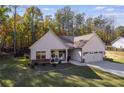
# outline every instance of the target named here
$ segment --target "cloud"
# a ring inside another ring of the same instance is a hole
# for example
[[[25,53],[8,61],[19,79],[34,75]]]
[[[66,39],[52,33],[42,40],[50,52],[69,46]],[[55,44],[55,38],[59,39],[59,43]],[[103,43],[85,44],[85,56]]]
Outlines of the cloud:
[[[95,7],[95,10],[102,10],[106,7],[102,6],[99,6]]]
[[[108,12],[113,11],[116,9],[112,8],[107,8],[106,11],[110,11]]]
[[[107,13],[104,15],[111,16],[124,16],[124,13],[118,12],[120,13],[114,12],[112,13]]]
[[[55,9],[49,8],[44,8],[41,10],[48,11],[53,10]]]
[[[103,10],[104,9],[106,11],[110,12],[116,10],[114,8],[110,8],[103,6],[98,6],[94,8],[96,9],[94,10]]]

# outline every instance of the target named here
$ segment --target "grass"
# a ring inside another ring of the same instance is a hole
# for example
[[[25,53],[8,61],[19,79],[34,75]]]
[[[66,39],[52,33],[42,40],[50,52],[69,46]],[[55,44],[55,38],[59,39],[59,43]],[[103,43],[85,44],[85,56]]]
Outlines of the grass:
[[[9,87],[14,87],[12,86],[19,87],[34,87],[39,86],[44,87],[48,86],[48,87],[52,86],[57,87],[73,87],[71,86],[79,87],[77,86],[82,87],[80,86],[89,87],[106,86],[124,86],[124,79],[118,76],[96,69],[85,66],[81,67],[82,66],[77,66],[71,65],[67,67],[60,70],[60,69],[55,68],[51,70],[44,72],[41,70],[36,70],[30,69],[27,65],[28,60],[24,58],[10,58],[1,61],[0,59],[0,86]]]
[[[106,57],[108,58],[112,58],[113,60],[113,62],[122,63],[124,63],[124,52],[116,51],[106,51]]]

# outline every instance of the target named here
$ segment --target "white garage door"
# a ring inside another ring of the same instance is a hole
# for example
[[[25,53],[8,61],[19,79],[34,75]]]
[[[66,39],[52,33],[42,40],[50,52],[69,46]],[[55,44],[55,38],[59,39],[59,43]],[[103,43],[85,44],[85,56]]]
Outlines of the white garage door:
[[[104,60],[103,59],[103,54],[101,53],[97,53],[93,54],[87,54],[83,57],[85,58],[85,62],[96,62]]]

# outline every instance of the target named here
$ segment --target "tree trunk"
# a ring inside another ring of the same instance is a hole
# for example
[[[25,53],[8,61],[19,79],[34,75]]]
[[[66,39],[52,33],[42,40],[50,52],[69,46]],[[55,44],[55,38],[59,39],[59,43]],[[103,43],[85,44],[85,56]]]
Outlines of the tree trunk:
[[[34,15],[32,13],[32,19],[30,20],[32,20],[31,24],[32,32],[32,43],[36,42],[35,41],[35,34],[34,21]]]
[[[14,16],[14,36],[13,34],[14,38],[14,54],[16,54],[16,8],[18,7],[14,6],[14,13],[15,11]]]

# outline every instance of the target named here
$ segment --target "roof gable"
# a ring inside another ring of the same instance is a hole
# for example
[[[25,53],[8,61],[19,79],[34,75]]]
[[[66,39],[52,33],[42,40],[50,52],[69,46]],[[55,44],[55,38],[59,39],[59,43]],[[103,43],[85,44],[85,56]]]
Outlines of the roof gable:
[[[117,38],[113,41],[110,43],[113,44],[116,42],[121,41],[119,40],[124,40],[124,38],[123,37],[119,37]]]
[[[53,33],[55,32],[49,31],[44,35],[31,46],[30,49],[35,47],[40,46],[42,45],[47,47],[51,44],[51,46],[54,45],[59,45],[63,47],[66,47],[59,37],[55,34]],[[57,44],[52,44],[52,43],[56,43]],[[49,45],[48,44],[49,42]]]
[[[83,52],[90,51],[105,51],[105,46],[104,42],[100,39],[98,35],[94,33],[94,34],[90,39],[87,43],[86,41],[86,43],[83,47]]]
[[[54,32],[50,31],[48,31],[45,35],[35,42],[30,48],[30,49],[36,46],[40,43],[40,44],[44,43],[44,45],[49,46],[45,44],[49,43],[47,42],[51,43],[55,43],[52,45],[58,45],[68,48],[80,48],[86,45],[87,42],[91,40],[90,39],[94,36],[95,36],[100,40],[101,40],[102,44],[104,42],[99,38],[96,33],[93,33],[81,36],[57,36]],[[43,39],[46,38],[50,40],[48,41],[43,42]]]
[[[123,37],[119,37],[112,42],[112,47],[119,48],[124,48],[124,38]]]

